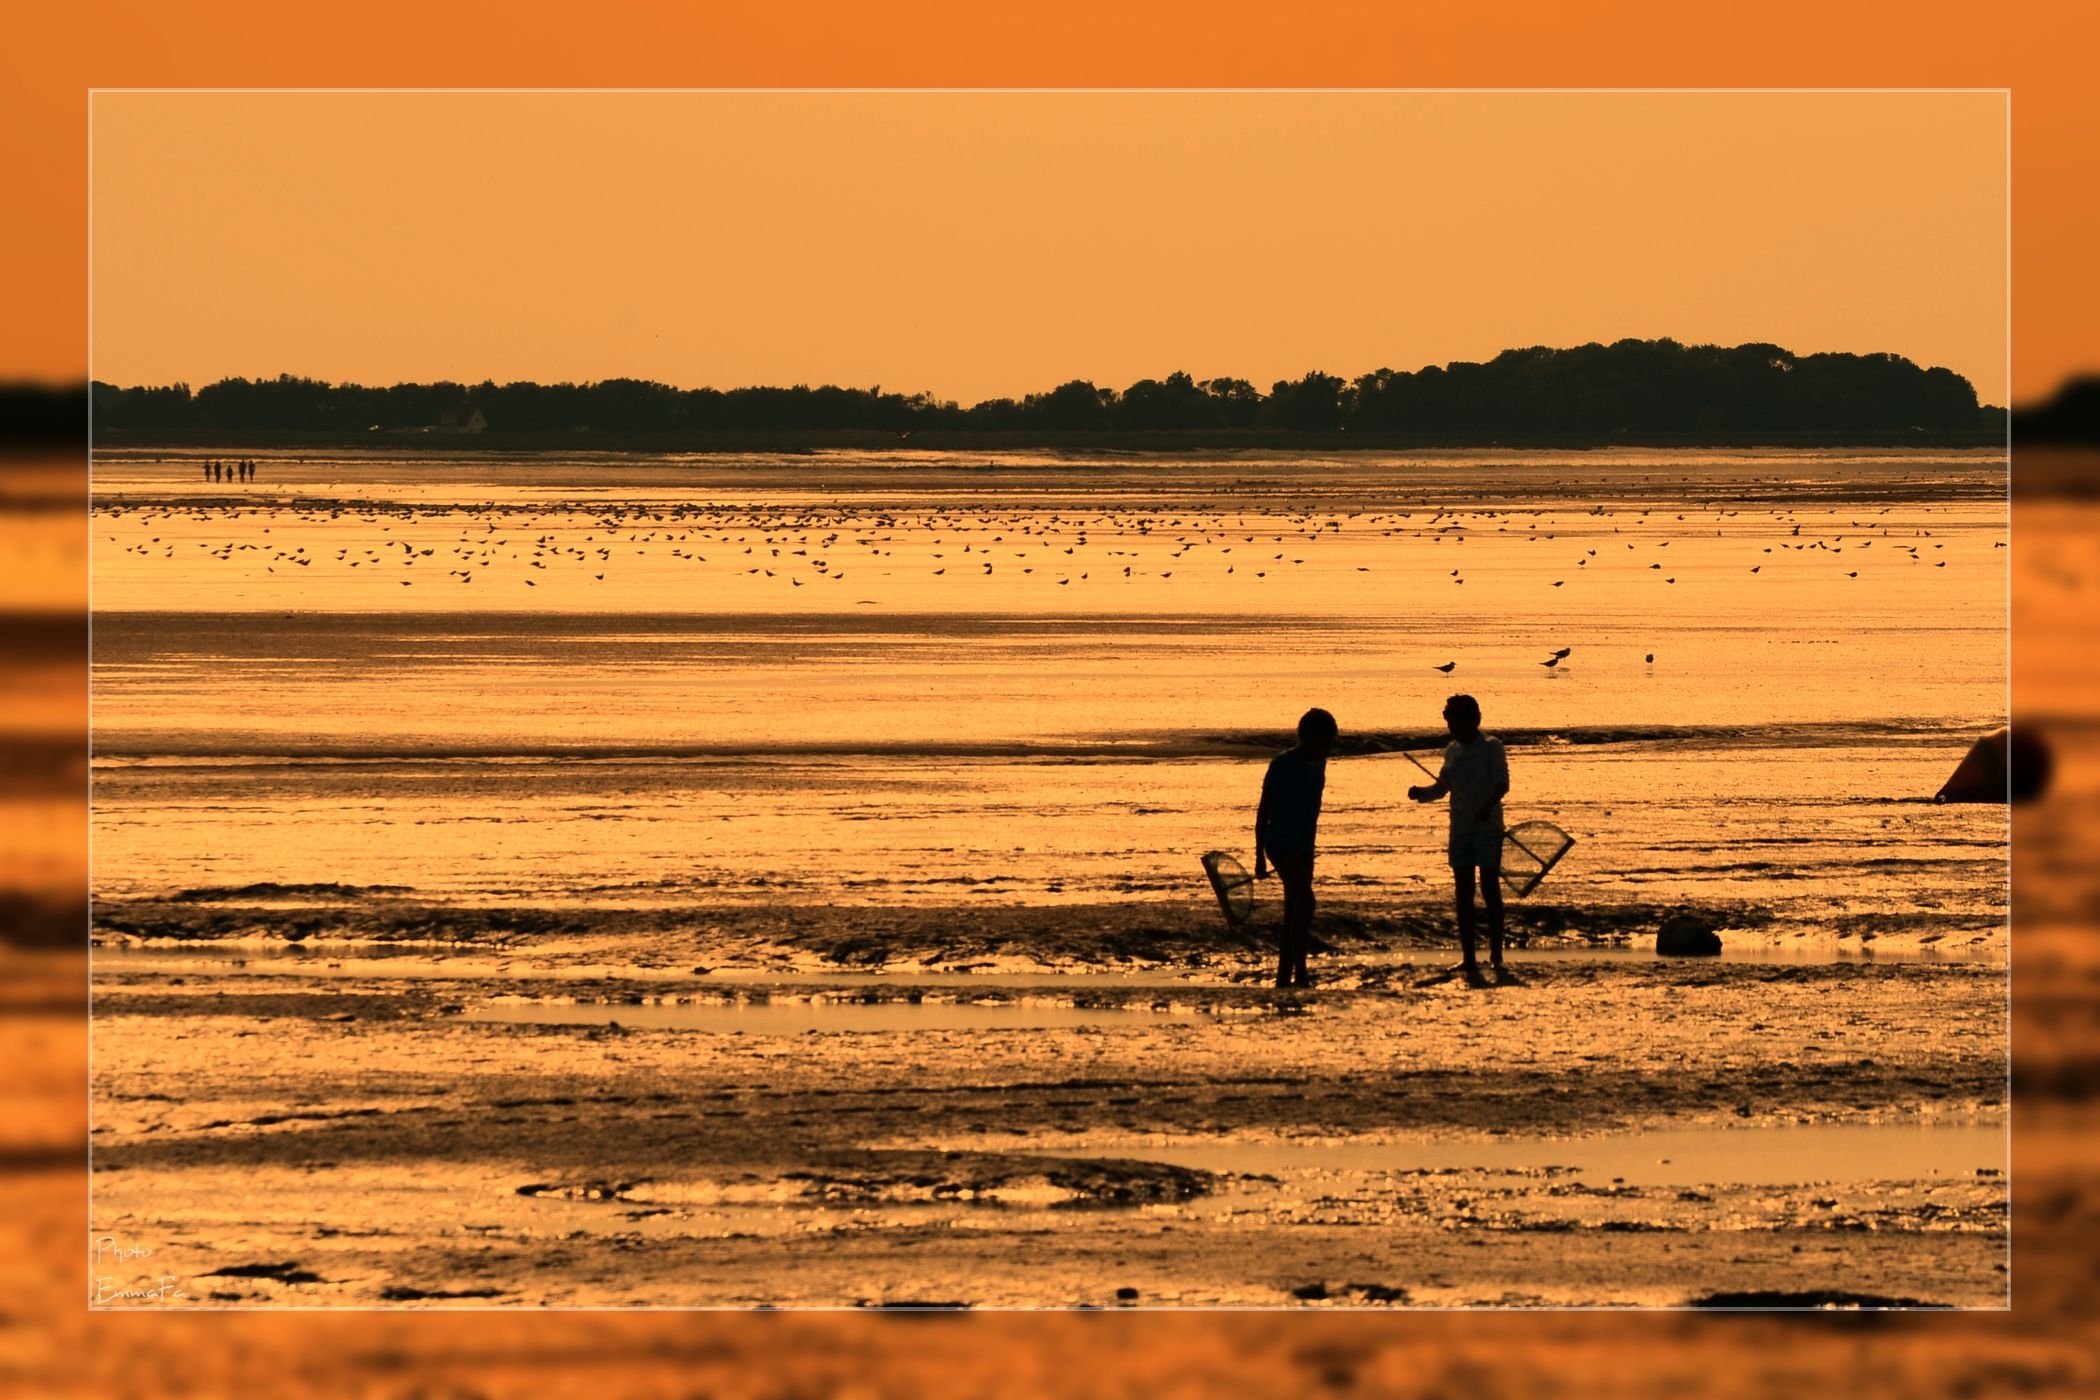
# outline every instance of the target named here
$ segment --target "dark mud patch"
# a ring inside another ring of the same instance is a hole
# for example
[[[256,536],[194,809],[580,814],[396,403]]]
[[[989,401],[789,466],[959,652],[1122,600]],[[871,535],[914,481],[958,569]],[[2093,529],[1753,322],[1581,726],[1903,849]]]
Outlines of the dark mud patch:
[[[515,1188],[515,1195],[535,1199],[560,1199],[610,1203],[627,1201],[627,1192],[645,1183],[641,1181],[618,1182],[603,1180],[587,1180],[564,1183],[532,1183]]]
[[[1288,1289],[1290,1296],[1302,1302],[1334,1302],[1342,1304],[1368,1304],[1386,1306],[1405,1306],[1412,1300],[1407,1288],[1374,1283],[1353,1282],[1331,1287],[1322,1280]]]
[[[197,942],[239,938],[280,940],[290,943],[319,938],[381,942],[466,943],[497,947],[541,937],[648,932],[651,923],[634,911],[596,911],[526,907],[471,907],[354,895],[284,897],[275,902],[256,902],[265,896],[220,893],[207,900],[176,896],[166,900],[99,901],[94,905],[91,939],[150,939]],[[665,933],[679,926],[659,921]]]
[[[258,882],[240,886],[206,886],[182,891],[169,897],[170,902],[191,904],[243,900],[333,900],[352,901],[378,896],[396,896],[412,893],[412,887],[397,885],[359,886],[332,882],[316,883],[298,883]]]
[[[1843,1310],[1925,1309],[1930,1310],[1951,1309],[1952,1305],[1911,1298],[1836,1290],[1743,1290],[1711,1293],[1688,1299],[1687,1307],[1710,1309],[1784,1310],[1789,1309]]]
[[[839,1204],[910,1203],[1037,1206],[1061,1209],[1135,1206],[1186,1201],[1212,1192],[1217,1178],[1209,1172],[1161,1163],[1117,1158],[1059,1158],[959,1152],[882,1153],[783,1174],[781,1180],[800,1183],[808,1199]]]
[[[205,1278],[226,1278],[265,1279],[285,1284],[317,1284],[329,1281],[291,1262],[233,1265],[210,1271],[199,1276]]]
[[[1267,920],[1238,930],[1227,925],[1207,899],[1049,906],[701,905],[643,908],[466,905],[349,893],[350,886],[249,886],[240,890],[189,891],[167,899],[97,901],[91,933],[109,941],[158,939],[184,943],[240,938],[298,941],[323,938],[528,950],[536,940],[584,938],[640,948],[680,947],[704,965],[747,964],[754,958],[817,959],[843,969],[873,969],[902,962],[938,968],[996,959],[1029,959],[1051,966],[1121,969],[1149,964],[1194,967],[1273,954],[1278,932]],[[1448,947],[1450,914],[1443,899],[1374,905],[1324,903],[1313,928],[1318,952],[1362,953]],[[1508,911],[1509,940],[1520,949],[1538,940],[1608,948],[1652,937],[1664,920],[1685,910],[1640,904],[1576,906],[1531,901]],[[1699,911],[1718,927],[1751,930],[1773,922],[1769,909],[1733,902]],[[331,893],[300,896],[282,893],[304,889]]]

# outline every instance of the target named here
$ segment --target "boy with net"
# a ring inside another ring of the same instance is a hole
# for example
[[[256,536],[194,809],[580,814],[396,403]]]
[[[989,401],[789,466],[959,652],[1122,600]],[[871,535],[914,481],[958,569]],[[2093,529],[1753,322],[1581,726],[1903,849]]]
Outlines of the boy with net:
[[[1310,946],[1314,901],[1312,884],[1316,830],[1324,791],[1325,766],[1338,734],[1338,723],[1328,711],[1316,707],[1306,712],[1297,725],[1298,745],[1273,759],[1265,775],[1256,819],[1254,875],[1260,880],[1272,863],[1284,891],[1284,919],[1276,987],[1310,986],[1306,963]]]
[[[1487,913],[1490,962],[1498,977],[1503,971],[1503,902],[1499,883],[1503,837],[1502,799],[1509,791],[1507,760],[1501,741],[1481,734],[1481,710],[1475,698],[1461,693],[1448,698],[1443,713],[1453,741],[1445,748],[1441,772],[1433,784],[1409,787],[1407,796],[1422,803],[1449,797],[1449,857],[1455,880],[1456,911],[1462,951],[1461,973],[1471,985],[1483,983],[1476,957],[1474,890],[1477,876]]]

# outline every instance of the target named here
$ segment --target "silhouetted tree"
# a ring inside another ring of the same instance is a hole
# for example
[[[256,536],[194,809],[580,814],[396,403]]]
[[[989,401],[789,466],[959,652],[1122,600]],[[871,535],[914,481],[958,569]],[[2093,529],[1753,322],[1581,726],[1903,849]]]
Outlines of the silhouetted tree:
[[[1576,432],[1595,435],[1985,429],[2003,422],[2003,410],[1980,408],[1973,387],[1959,375],[1889,354],[1794,354],[1776,345],[1688,346],[1672,340],[1624,340],[1564,348],[1512,347],[1485,363],[1459,362],[1409,372],[1383,367],[1349,381],[1321,372],[1275,383],[1266,396],[1243,378],[1196,379],[1182,371],[1136,382],[1120,393],[1077,378],[1041,394],[985,400],[967,409],[929,394],[810,385],[680,389],[632,378],[576,383],[338,385],[287,375],[261,380],[227,378],[192,392],[187,385],[128,388],[91,385],[90,412],[97,430],[415,431],[478,408],[493,431],[523,433],[594,430],[638,434],[813,430],[1140,431],[1269,428],[1476,435]]]
[[[1344,381],[1335,376],[1313,371],[1298,381],[1276,381],[1257,421],[1262,425],[1301,430],[1328,430],[1342,425]]]

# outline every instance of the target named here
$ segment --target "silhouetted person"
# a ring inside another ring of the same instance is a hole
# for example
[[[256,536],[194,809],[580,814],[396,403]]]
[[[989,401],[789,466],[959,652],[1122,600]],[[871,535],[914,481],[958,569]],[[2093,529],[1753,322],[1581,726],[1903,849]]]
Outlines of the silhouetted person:
[[[1311,985],[1306,966],[1315,903],[1312,885],[1317,824],[1324,790],[1325,765],[1339,731],[1332,714],[1316,707],[1306,712],[1297,725],[1298,745],[1273,759],[1266,772],[1256,818],[1254,875],[1260,880],[1272,863],[1284,891],[1284,920],[1276,985],[1282,987]]]
[[[1503,909],[1499,881],[1503,826],[1501,800],[1509,790],[1507,762],[1502,742],[1480,733],[1481,711],[1475,698],[1461,693],[1448,698],[1443,714],[1454,741],[1445,748],[1442,768],[1434,784],[1409,787],[1408,796],[1415,801],[1433,801],[1449,796],[1449,857],[1455,879],[1456,912],[1462,951],[1461,970],[1471,984],[1482,981],[1476,958],[1474,893],[1477,874],[1488,917],[1491,967],[1502,971]]]
[[[213,469],[211,463],[207,461],[201,469],[204,480],[208,481],[211,479]]]

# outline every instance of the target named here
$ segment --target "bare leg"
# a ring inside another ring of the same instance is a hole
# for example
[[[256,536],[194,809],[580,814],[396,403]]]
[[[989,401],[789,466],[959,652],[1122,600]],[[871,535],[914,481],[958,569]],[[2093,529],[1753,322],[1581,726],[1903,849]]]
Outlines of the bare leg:
[[[1483,868],[1481,872],[1483,901],[1486,908],[1491,966],[1499,970],[1503,964],[1503,901],[1498,869]]]
[[[1294,944],[1294,960],[1293,979],[1302,986],[1309,981],[1307,963],[1311,939],[1311,927],[1316,906],[1313,884],[1312,862],[1308,860],[1305,865],[1302,894],[1298,908]]]
[[[1278,969],[1277,986],[1284,986],[1304,980],[1314,905],[1311,860],[1294,853],[1272,853],[1272,859],[1284,888],[1285,910]]]
[[[1477,968],[1474,899],[1475,876],[1473,867],[1467,865],[1454,867],[1457,921],[1462,953],[1462,967],[1471,970]]]

